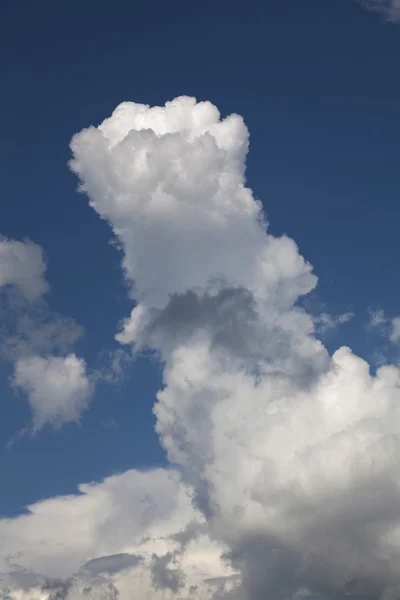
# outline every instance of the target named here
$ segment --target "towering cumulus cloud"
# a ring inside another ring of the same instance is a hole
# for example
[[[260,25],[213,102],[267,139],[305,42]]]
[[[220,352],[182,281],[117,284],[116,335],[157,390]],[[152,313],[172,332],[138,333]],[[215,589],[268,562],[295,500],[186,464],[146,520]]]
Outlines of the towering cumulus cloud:
[[[12,563],[19,576],[7,575],[22,595],[21,573],[41,573],[54,583],[36,581],[39,598],[82,598],[89,591],[93,598],[182,598],[246,600],[306,598],[400,599],[400,479],[397,466],[400,449],[400,372],[396,366],[384,366],[372,377],[368,364],[343,347],[331,357],[314,335],[314,320],[298,306],[298,299],[315,287],[317,279],[291,239],[271,236],[262,209],[245,183],[245,162],[249,136],[242,119],[236,114],[223,119],[214,105],[182,96],[160,108],[124,102],[98,127],[87,128],[73,138],[71,169],[77,174],[94,210],[109,223],[124,252],[123,266],[135,306],[116,338],[135,350],[153,349],[164,366],[164,385],[154,406],[158,433],[173,468],[142,473],[134,471],[82,488],[79,496],[49,500],[29,508],[29,514],[0,523],[0,535],[14,557],[26,539],[26,550]],[[34,530],[46,522],[43,545],[33,547]],[[5,556],[3,571],[11,561]]]
[[[400,495],[397,462],[400,449],[400,373],[396,366],[384,366],[372,377],[367,364],[343,347],[331,357],[313,334],[313,320],[295,304],[316,285],[316,278],[291,239],[268,235],[266,217],[244,181],[248,134],[242,119],[234,114],[222,120],[214,105],[182,96],[160,108],[128,103],[121,104],[98,128],[88,128],[72,138],[73,168],[98,215],[109,222],[124,251],[123,265],[136,305],[117,337],[121,343],[153,348],[164,362],[164,387],[155,406],[158,433],[172,463],[179,465],[185,483],[193,493],[193,503],[205,518],[210,536],[227,546],[226,558],[242,580],[228,595],[234,598],[288,598],[311,592],[330,599],[348,594],[361,598],[400,597]]]

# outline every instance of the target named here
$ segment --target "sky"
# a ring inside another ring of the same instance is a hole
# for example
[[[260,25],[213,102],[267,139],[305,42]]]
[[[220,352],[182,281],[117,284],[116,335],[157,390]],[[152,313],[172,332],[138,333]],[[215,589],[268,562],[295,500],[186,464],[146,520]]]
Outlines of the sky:
[[[399,251],[399,103],[400,3],[396,0],[297,0],[253,2],[154,3],[3,0],[0,10],[2,92],[0,240],[0,388],[3,408],[0,423],[0,598],[4,600],[142,600],[360,599],[396,600],[400,599],[400,482],[397,471],[400,434],[400,289],[395,267]]]

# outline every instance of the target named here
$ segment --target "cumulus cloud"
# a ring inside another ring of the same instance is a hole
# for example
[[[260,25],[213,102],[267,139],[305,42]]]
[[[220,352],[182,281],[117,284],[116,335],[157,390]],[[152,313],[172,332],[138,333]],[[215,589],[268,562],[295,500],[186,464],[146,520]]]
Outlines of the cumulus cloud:
[[[344,346],[330,356],[315,334],[316,321],[299,306],[298,300],[313,289],[318,281],[291,238],[271,236],[265,214],[245,182],[245,159],[248,147],[248,131],[237,114],[223,119],[214,105],[182,96],[160,108],[124,102],[99,126],[83,130],[72,139],[72,167],[97,214],[109,223],[124,253],[123,267],[134,304],[116,339],[138,352],[151,347],[164,366],[164,384],[154,407],[157,431],[173,468],[145,473],[129,472],[80,489],[80,496],[51,499],[29,508],[29,514],[0,523],[0,536],[16,566],[3,554],[3,569],[15,590],[21,590],[12,572],[28,570],[47,578],[69,578],[68,600],[78,599],[86,588],[95,597],[157,597],[243,600],[303,598],[336,599],[348,594],[360,600],[400,598],[400,482],[397,465],[400,435],[400,370],[394,365],[384,365],[372,376],[368,364]],[[117,554],[141,557],[132,567],[113,573],[87,573],[82,565]],[[44,544],[37,544],[39,525]],[[321,318],[326,325],[336,318]]]
[[[400,21],[400,0],[359,0],[363,6],[369,10],[378,12],[382,14],[388,21],[396,22]]]
[[[298,253],[295,243],[287,237],[275,238],[265,235],[261,207],[244,184],[244,161],[248,145],[248,133],[241,117],[232,115],[221,122],[218,110],[209,102],[196,103],[194,99],[184,97],[169,103],[164,108],[124,103],[101,126],[84,130],[73,138],[71,147],[75,157],[70,166],[81,178],[81,190],[89,194],[93,208],[110,223],[125,252],[123,265],[135,298],[148,307],[164,308],[170,294],[183,293],[190,289],[205,290],[213,279],[223,278],[229,285],[241,285],[262,299],[289,306],[298,296],[311,290],[317,284],[311,268]]]
[[[2,551],[0,555],[0,576],[9,598],[28,600],[59,598],[74,600],[80,598],[109,599],[109,594],[125,598],[162,597],[165,590],[179,589],[188,597],[190,589],[197,589],[199,593],[193,593],[192,598],[211,598],[215,586],[204,579],[231,577],[234,571],[220,558],[225,548],[204,534],[193,534],[183,541],[179,535],[188,527],[199,532],[204,518],[192,505],[189,491],[176,473],[161,468],[152,471],[142,472],[134,470],[110,477],[99,483],[79,485],[79,494],[45,500],[28,507],[26,514],[14,519],[0,519],[0,535]],[[180,571],[185,572],[185,581],[179,579]]]
[[[400,424],[397,408],[400,398],[400,373],[396,366],[384,366],[372,377],[367,363],[343,347],[331,357],[314,335],[315,322],[296,302],[315,287],[317,279],[291,239],[269,235],[267,219],[244,181],[248,134],[242,119],[235,114],[223,119],[212,104],[184,97],[156,108],[124,102],[101,126],[88,128],[72,138],[72,170],[77,174],[94,210],[110,224],[124,252],[123,267],[136,304],[117,337],[121,343],[154,348],[164,363],[164,384],[154,408],[159,436],[171,462],[179,467],[185,482],[193,492],[193,503],[205,518],[211,536],[228,546],[227,560],[241,575],[241,588],[223,594],[253,600],[262,597],[297,597],[305,590],[331,599],[350,592],[360,598],[379,597],[396,589],[400,564],[397,458]],[[350,314],[335,319],[321,316],[321,325],[332,326],[350,319]],[[179,583],[173,593],[179,596]]]
[[[7,285],[11,285],[18,286],[21,291],[27,299],[32,300],[36,299],[48,291],[48,285],[45,279],[45,275],[46,266],[43,255],[42,249],[36,244],[28,240],[22,241],[10,240],[4,237],[0,237],[0,287]]]
[[[57,357],[53,356],[47,357],[34,356],[18,359],[15,364],[13,380],[14,385],[26,392],[32,410],[34,430],[40,430],[47,422],[57,427],[64,423],[77,421],[85,408],[92,393],[91,384],[87,376],[85,362],[74,354],[70,354],[65,357]]]
[[[0,238],[0,358],[13,363],[14,373],[12,379],[13,386],[26,392],[32,410],[34,431],[40,430],[47,422],[57,427],[66,422],[76,421],[86,407],[92,391],[92,384],[87,374],[85,362],[74,354],[69,352],[74,343],[82,334],[82,328],[77,325],[73,319],[51,312],[42,296],[49,289],[45,277],[46,266],[41,248],[29,240],[19,241]]]
[[[316,278],[290,238],[270,236],[262,209],[244,182],[244,160],[249,138],[242,119],[234,115],[222,120],[215,106],[180,97],[162,108],[124,103],[101,126],[83,131],[72,140],[74,159],[71,164],[97,213],[109,222],[125,253],[123,264],[136,304],[117,339],[123,343],[154,347],[165,364],[163,389],[154,408],[158,433],[172,463],[179,465],[186,483],[193,491],[193,502],[207,520],[211,536],[229,546],[228,559],[242,577],[241,597],[289,597],[305,589],[330,597],[342,594],[355,579],[359,597],[377,594],[396,585],[400,554],[395,540],[399,515],[396,466],[398,424],[396,405],[400,398],[398,368],[385,365],[372,378],[367,364],[344,347],[330,357],[314,336],[314,321],[296,305],[297,300],[316,286]]]

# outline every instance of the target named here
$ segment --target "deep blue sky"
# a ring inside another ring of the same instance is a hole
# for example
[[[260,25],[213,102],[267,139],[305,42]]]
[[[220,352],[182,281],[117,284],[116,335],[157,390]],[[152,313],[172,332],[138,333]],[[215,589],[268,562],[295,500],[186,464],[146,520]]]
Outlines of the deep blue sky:
[[[117,251],[110,244],[110,230],[88,206],[87,199],[76,193],[76,178],[67,170],[70,137],[84,127],[102,121],[124,99],[156,105],[183,94],[213,101],[223,114],[237,112],[243,116],[252,134],[247,181],[264,204],[274,233],[289,233],[315,268],[321,283],[314,300],[334,312],[355,311],[359,318],[328,342],[334,346],[347,342],[358,352],[368,355],[368,343],[363,326],[368,307],[384,307],[391,316],[400,313],[400,288],[397,272],[400,244],[398,233],[399,201],[400,79],[397,72],[400,53],[400,27],[386,24],[351,0],[296,0],[253,2],[163,2],[103,1],[3,0],[0,9],[1,76],[1,233],[16,238],[28,236],[43,247],[49,259],[48,278],[52,287],[50,308],[72,317],[87,330],[79,349],[90,364],[111,342],[119,321],[129,310]],[[119,387],[102,386],[80,426],[67,426],[59,432],[44,431],[35,441],[25,437],[7,451],[5,442],[30,419],[25,400],[9,391],[5,372],[1,383],[0,466],[5,491],[0,497],[0,514],[15,514],[27,503],[48,495],[71,492],[78,482],[99,478],[130,467],[164,460],[153,430],[151,407],[160,377],[156,368],[142,359]],[[116,429],[105,429],[101,424],[115,418]]]

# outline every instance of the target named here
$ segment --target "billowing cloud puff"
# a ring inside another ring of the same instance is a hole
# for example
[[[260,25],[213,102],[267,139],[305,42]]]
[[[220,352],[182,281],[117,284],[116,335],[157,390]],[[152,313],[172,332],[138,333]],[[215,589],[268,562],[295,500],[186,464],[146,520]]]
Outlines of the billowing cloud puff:
[[[213,592],[234,575],[233,570],[219,558],[225,549],[204,533],[204,518],[193,508],[189,493],[177,474],[163,469],[148,472],[130,471],[110,477],[100,483],[79,485],[79,494],[46,500],[28,507],[26,514],[14,519],[0,519],[0,539],[1,543],[0,568],[3,589],[8,589],[8,598],[39,600],[54,598],[67,598],[73,600],[90,597],[97,600],[114,593],[127,600],[133,597],[163,597],[163,590],[168,587],[194,598],[211,598]],[[207,580],[217,579],[219,584]]]
[[[27,393],[32,411],[35,431],[41,428],[48,422],[57,427],[66,422],[76,421],[86,407],[92,391],[92,384],[87,375],[85,363],[74,354],[65,354],[83,331],[72,319],[51,312],[42,297],[49,289],[45,277],[46,266],[41,248],[30,240],[18,241],[0,238],[0,287],[2,293],[0,297],[0,359],[11,361],[14,365],[13,385]]]
[[[170,294],[183,293],[190,289],[205,291],[213,280],[223,279],[226,283],[245,287],[260,298],[286,305],[315,286],[316,280],[309,265],[299,255],[293,241],[287,237],[275,238],[266,235],[261,207],[244,183],[244,161],[248,145],[248,132],[240,116],[232,115],[221,122],[218,110],[209,102],[196,103],[193,98],[182,97],[166,104],[165,108],[123,103],[100,127],[86,129],[72,139],[71,147],[75,157],[70,166],[82,180],[81,189],[89,194],[92,205],[102,218],[110,222],[125,251],[124,268],[135,298],[150,307],[163,308]]]
[[[21,242],[0,237],[0,287],[7,285],[14,285],[19,287],[21,291],[28,300],[35,300],[49,290],[44,276],[46,267],[41,248],[36,244],[28,240]]]
[[[47,422],[57,427],[64,423],[77,421],[86,407],[92,391],[92,387],[86,372],[85,362],[74,354],[70,354],[65,357],[58,357],[52,356],[48,357],[32,356],[21,358],[16,361],[13,382],[15,386],[20,388],[27,393],[33,416],[34,430],[41,429]]]

